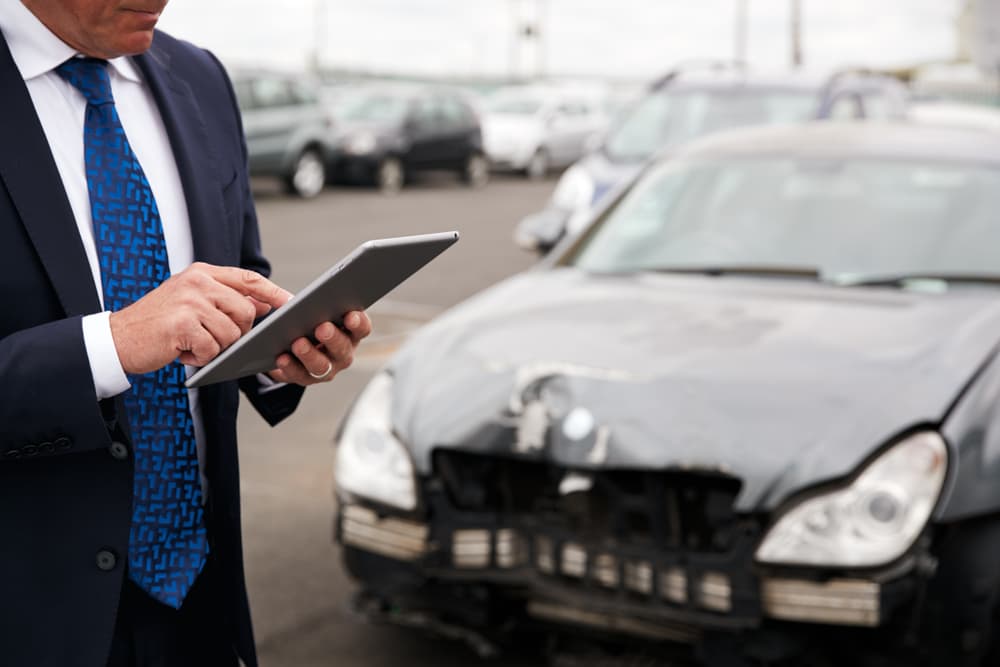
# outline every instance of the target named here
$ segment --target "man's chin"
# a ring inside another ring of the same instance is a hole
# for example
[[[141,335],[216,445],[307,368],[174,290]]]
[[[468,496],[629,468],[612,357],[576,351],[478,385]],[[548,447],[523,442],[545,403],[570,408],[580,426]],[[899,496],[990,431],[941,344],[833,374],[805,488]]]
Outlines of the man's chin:
[[[117,53],[114,55],[125,56],[132,56],[141,54],[149,49],[153,40],[153,30],[143,31],[133,33],[122,39],[115,45]]]

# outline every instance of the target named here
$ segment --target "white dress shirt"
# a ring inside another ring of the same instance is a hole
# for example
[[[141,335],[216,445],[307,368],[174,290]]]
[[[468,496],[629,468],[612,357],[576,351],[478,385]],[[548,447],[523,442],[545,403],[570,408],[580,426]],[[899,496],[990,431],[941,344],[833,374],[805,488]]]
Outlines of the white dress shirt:
[[[15,63],[24,80],[45,134],[72,210],[91,270],[96,290],[103,306],[103,294],[86,177],[83,139],[86,101],[82,94],[54,71],[59,64],[79,54],[55,35],[18,0],[0,0],[0,27]],[[182,185],[164,124],[151,93],[136,65],[127,56],[110,60],[108,70],[116,107],[130,144],[148,179],[159,209],[172,274],[179,273],[193,262],[193,249],[189,217]],[[120,363],[111,333],[109,311],[82,317],[84,339],[98,399],[110,398],[127,390],[131,385]],[[204,440],[197,389],[190,389],[189,394],[191,411],[194,419],[200,467],[204,470]]]

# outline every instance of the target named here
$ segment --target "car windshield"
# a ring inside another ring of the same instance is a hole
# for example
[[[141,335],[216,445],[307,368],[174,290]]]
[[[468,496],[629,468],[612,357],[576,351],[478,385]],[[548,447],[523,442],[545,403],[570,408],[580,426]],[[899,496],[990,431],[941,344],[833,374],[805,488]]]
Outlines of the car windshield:
[[[505,96],[491,102],[487,107],[489,112],[497,114],[527,116],[535,115],[541,110],[543,103],[540,99],[528,97],[507,97]]]
[[[813,92],[778,89],[751,88],[712,90],[664,90],[648,96],[631,109],[610,132],[604,147],[606,154],[614,160],[636,162],[645,160],[661,149],[678,144],[714,131],[746,125],[773,124],[801,121],[811,117],[817,105],[817,98]]]
[[[995,218],[1000,206],[1000,169],[985,165],[879,159],[808,159],[769,157],[703,161],[669,160],[652,169],[597,225],[563,263],[598,272],[623,272],[696,269],[700,267],[767,267],[768,271],[807,269],[822,279],[847,283],[878,275],[942,276],[1000,275],[1000,227]]]
[[[409,110],[409,100],[405,96],[381,94],[368,94],[352,96],[343,102],[337,114],[340,120],[350,122],[365,122],[385,124],[397,124],[402,122]]]

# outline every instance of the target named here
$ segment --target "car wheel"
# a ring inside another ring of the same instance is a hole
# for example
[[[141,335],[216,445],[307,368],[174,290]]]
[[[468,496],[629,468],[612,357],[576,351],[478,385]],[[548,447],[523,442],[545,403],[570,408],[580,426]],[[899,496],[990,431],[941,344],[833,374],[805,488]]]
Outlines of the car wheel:
[[[316,148],[307,148],[296,158],[291,171],[287,177],[286,184],[289,192],[303,198],[311,198],[317,196],[323,189],[326,183],[326,166],[322,154]]]
[[[549,158],[546,150],[539,148],[532,156],[525,169],[525,173],[528,178],[534,181],[542,180],[548,175],[549,169]]]
[[[463,181],[475,188],[480,188],[486,185],[489,181],[490,169],[489,163],[486,157],[479,153],[473,153],[466,160],[462,174]]]
[[[387,157],[379,163],[375,176],[376,184],[380,191],[386,194],[395,194],[399,192],[404,184],[405,176],[403,166],[400,160],[394,157]]]

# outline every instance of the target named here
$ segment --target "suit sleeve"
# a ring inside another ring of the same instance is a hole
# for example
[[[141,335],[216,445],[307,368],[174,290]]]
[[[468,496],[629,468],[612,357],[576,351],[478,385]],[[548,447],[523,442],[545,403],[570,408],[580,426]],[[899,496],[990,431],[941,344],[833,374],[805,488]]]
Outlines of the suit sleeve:
[[[82,332],[81,318],[74,317],[55,321],[13,333],[0,340],[0,462],[54,455],[109,446],[110,442],[109,429],[96,396]]]
[[[265,276],[270,276],[271,270],[270,264],[262,254],[259,227],[249,179],[249,170],[245,136],[238,105],[231,82],[223,66],[213,54],[209,54],[221,73],[238,129],[241,165],[237,177],[243,213],[240,253],[240,263],[243,268],[251,269]],[[262,385],[254,375],[240,380],[239,385],[244,394],[259,414],[272,426],[280,422],[294,412],[304,392],[304,387],[297,385],[289,385],[262,393]]]

